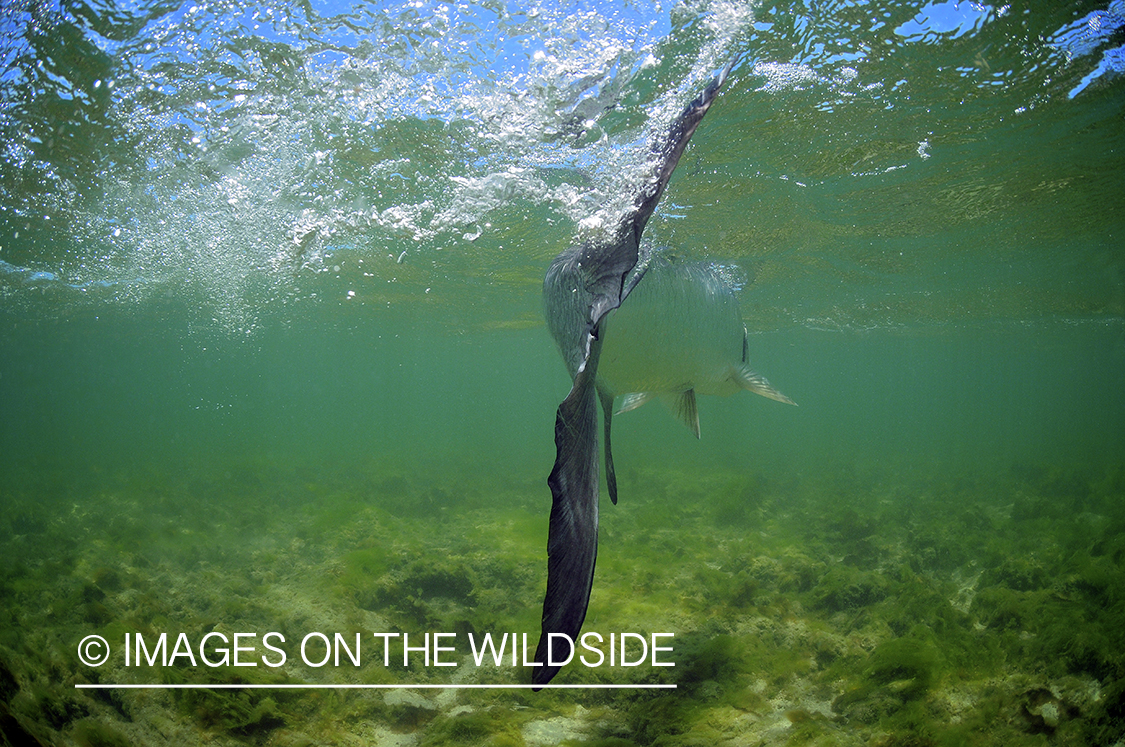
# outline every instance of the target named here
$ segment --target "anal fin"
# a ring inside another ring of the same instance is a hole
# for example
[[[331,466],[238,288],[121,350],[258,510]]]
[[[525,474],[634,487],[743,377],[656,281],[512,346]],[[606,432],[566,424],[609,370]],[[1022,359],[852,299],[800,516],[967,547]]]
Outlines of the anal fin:
[[[700,438],[700,428],[696,398],[694,388],[683,391],[677,395],[665,395],[661,397],[675,416],[680,420],[692,431],[696,438]]]

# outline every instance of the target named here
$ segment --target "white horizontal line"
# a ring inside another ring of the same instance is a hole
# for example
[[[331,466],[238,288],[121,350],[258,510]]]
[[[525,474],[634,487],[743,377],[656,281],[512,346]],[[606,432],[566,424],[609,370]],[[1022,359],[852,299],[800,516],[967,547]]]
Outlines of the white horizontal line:
[[[227,684],[163,684],[159,683],[149,684],[75,684],[75,689],[533,689],[677,689],[677,684],[545,684],[541,685],[527,684]]]

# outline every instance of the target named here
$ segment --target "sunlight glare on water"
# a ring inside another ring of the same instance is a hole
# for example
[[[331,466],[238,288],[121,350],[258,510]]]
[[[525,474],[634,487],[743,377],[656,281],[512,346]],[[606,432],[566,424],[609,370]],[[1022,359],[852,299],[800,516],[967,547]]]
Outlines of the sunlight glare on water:
[[[71,112],[76,124],[98,130],[60,153],[17,140],[25,180],[36,170],[53,180],[56,190],[8,193],[6,225],[41,223],[54,211],[70,228],[70,247],[15,254],[6,279],[18,285],[22,268],[49,273],[70,286],[112,285],[114,297],[125,303],[180,285],[232,329],[252,327],[262,305],[311,298],[316,276],[333,263],[355,270],[361,258],[373,272],[349,277],[394,274],[383,257],[402,258],[402,241],[413,264],[430,264],[426,286],[441,282],[447,257],[486,233],[489,213],[512,203],[558,205],[569,220],[589,218],[592,184],[567,173],[616,156],[595,119],[615,104],[629,81],[656,63],[650,45],[667,31],[669,13],[657,5],[642,9],[591,8],[575,14],[554,6],[505,7],[415,3],[277,8],[217,2],[156,7],[91,19],[39,8],[12,13],[12,24],[32,20],[44,30],[26,35],[21,59],[31,75],[7,78],[7,98],[31,115],[23,128],[45,127],[40,99],[61,95],[57,73],[36,74],[55,60],[52,34],[76,36],[87,56],[105,69],[100,78],[73,83],[94,95]],[[734,26],[698,32],[712,47],[696,65],[689,84],[698,84],[729,51]],[[682,90],[665,105],[665,119],[681,104]],[[612,169],[602,192],[622,189]],[[563,179],[543,179],[544,168]]]
[[[968,3],[932,3],[917,7],[865,3],[786,10],[767,4],[716,1],[702,6],[587,4],[577,11],[550,3],[507,5],[448,3],[317,4],[271,7],[223,1],[61,10],[28,2],[5,8],[5,133],[2,290],[12,303],[29,306],[45,286],[59,303],[140,303],[172,294],[198,306],[202,323],[251,331],[266,309],[308,302],[458,304],[458,293],[485,278],[523,300],[515,313],[528,318],[535,275],[574,232],[603,230],[622,209],[644,163],[644,143],[728,58],[743,55],[724,105],[735,111],[702,137],[728,141],[702,150],[707,177],[686,182],[692,204],[719,206],[719,175],[744,185],[718,214],[728,226],[751,214],[758,227],[701,238],[690,251],[745,263],[762,279],[788,264],[788,281],[775,289],[783,300],[794,287],[824,299],[811,314],[789,299],[765,325],[909,325],[918,314],[957,317],[958,297],[941,310],[917,307],[916,286],[941,284],[927,245],[894,254],[880,243],[889,235],[944,234],[941,244],[995,211],[1032,206],[1067,184],[1074,226],[1088,224],[1085,190],[1100,190],[1111,165],[1067,173],[1082,145],[1070,138],[1056,141],[1042,120],[1066,117],[1066,99],[1114,73],[1113,29],[1121,25],[1119,2],[1075,20],[1061,11]],[[905,310],[870,319],[858,303],[866,277],[907,286],[890,294]],[[1008,233],[1000,229],[992,252],[971,252],[970,263],[990,263],[998,255],[1034,265],[1055,251],[1006,246]],[[1095,285],[1092,298],[1082,303],[1043,287],[1048,307],[1067,314],[1112,303]],[[1029,126],[1045,138],[1041,153],[1021,153]],[[1003,315],[1027,315],[1027,304],[1008,297]],[[674,227],[679,210],[654,223],[654,234]],[[1095,131],[1107,119],[1079,101]],[[829,262],[820,247],[843,246]]]

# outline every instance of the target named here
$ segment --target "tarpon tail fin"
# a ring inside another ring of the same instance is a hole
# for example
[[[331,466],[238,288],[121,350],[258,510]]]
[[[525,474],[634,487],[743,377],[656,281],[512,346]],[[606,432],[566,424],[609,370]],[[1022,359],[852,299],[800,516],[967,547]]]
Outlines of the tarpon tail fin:
[[[601,345],[602,321],[607,313],[618,307],[637,281],[626,288],[625,283],[638,264],[641,235],[690,138],[706,112],[731,68],[729,64],[696,100],[690,104],[653,148],[656,158],[654,178],[639,189],[631,212],[624,217],[611,241],[581,244],[564,252],[555,259],[543,283],[549,314],[583,314],[585,318],[547,320],[574,375],[573,388],[557,410],[555,432],[557,457],[548,481],[553,497],[548,544],[548,580],[536,661],[543,663],[533,671],[533,684],[544,685],[554,677],[560,666],[548,666],[549,641],[555,640],[565,649],[566,641],[550,638],[549,633],[563,633],[576,640],[584,621],[592,584],[597,547],[598,499],[597,408],[597,368]],[[606,458],[611,497],[617,498],[609,440],[613,402],[603,396],[607,445]],[[566,659],[567,649],[549,657],[555,660]],[[577,307],[569,300],[579,294]]]
[[[547,663],[565,661],[569,653],[565,640],[554,639],[562,649],[549,652],[549,633],[565,633],[572,641],[577,639],[586,614],[592,585],[597,549],[598,511],[598,468],[596,366],[602,342],[595,338],[585,367],[578,372],[572,389],[557,411],[555,429],[557,459],[548,480],[553,497],[548,540],[548,579],[543,608],[541,633],[534,660],[542,665],[534,670],[532,682],[537,685],[547,684],[561,667]]]
[[[672,124],[664,138],[654,143],[653,148],[657,166],[654,180],[645,186],[638,194],[635,201],[635,209],[627,224],[632,230],[638,241],[686,147],[692,135],[702,120],[726,79],[737,58],[731,60],[698,97],[692,101]]]
[[[745,363],[735,371],[735,379],[742,388],[752,392],[776,401],[796,406],[796,403],[776,389],[761,375],[750,369]]]
[[[562,263],[572,263],[583,266],[588,276],[586,289],[592,296],[588,322],[591,333],[607,313],[618,307],[643,277],[644,271],[634,274],[627,286],[626,281],[637,267],[642,233],[675,169],[688,143],[719,91],[734,63],[733,59],[696,99],[692,101],[670,126],[666,134],[652,144],[654,167],[653,177],[639,189],[634,199],[633,209],[623,218],[609,243],[588,245],[576,251],[572,250],[559,254],[553,266]]]

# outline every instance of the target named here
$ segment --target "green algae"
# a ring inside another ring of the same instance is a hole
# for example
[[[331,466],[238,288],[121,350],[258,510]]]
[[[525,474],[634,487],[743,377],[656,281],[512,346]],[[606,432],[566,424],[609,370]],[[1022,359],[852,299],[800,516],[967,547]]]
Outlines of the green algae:
[[[440,747],[444,745],[480,745],[484,747],[521,747],[524,743],[519,727],[528,717],[510,709],[501,707],[487,707],[451,716],[438,716],[426,731],[421,742],[421,747]]]
[[[922,718],[924,711],[918,705],[932,690],[941,674],[942,658],[932,636],[921,630],[919,635],[885,640],[874,649],[861,673],[858,686],[838,696],[832,703],[832,708],[841,718],[868,724],[880,724],[898,731],[911,731],[928,730],[928,719]]]
[[[183,727],[245,743],[335,740],[358,722],[416,734],[420,744],[523,744],[525,725],[585,708],[583,738],[562,738],[563,743],[695,745],[755,739],[766,743],[823,744],[878,739],[882,744],[1013,744],[1111,742],[1122,736],[1124,545],[1113,480],[1100,479],[1080,494],[1085,514],[1047,522],[1006,502],[1003,483],[967,479],[949,493],[914,502],[905,514],[877,502],[838,508],[839,487],[816,482],[776,485],[753,475],[712,480],[728,505],[714,509],[673,500],[683,476],[650,471],[643,478],[657,489],[605,513],[608,540],[600,558],[588,630],[674,631],[674,667],[567,667],[559,678],[575,683],[675,683],[675,692],[614,691],[464,692],[440,706],[431,697],[383,699],[379,693],[187,689],[163,701],[120,690],[86,694],[62,684],[73,680],[253,684],[347,681],[372,684],[440,683],[452,675],[501,682],[526,681],[522,667],[434,669],[414,660],[404,668],[402,640],[350,670],[288,666],[283,670],[161,666],[105,672],[78,664],[71,638],[95,630],[110,640],[182,629],[197,637],[215,630],[278,629],[291,641],[318,623],[314,609],[331,610],[334,628],[345,633],[450,631],[463,640],[484,631],[537,633],[544,521],[515,488],[507,504],[446,515],[443,533],[433,533],[427,511],[388,513],[343,486],[351,477],[332,478],[323,488],[289,483],[284,475],[238,476],[228,490],[246,490],[242,502],[267,501],[279,492],[310,496],[293,514],[268,518],[252,506],[214,513],[212,526],[193,518],[190,531],[140,531],[143,546],[107,541],[20,554],[0,574],[10,618],[43,620],[39,637],[6,637],[0,688],[9,730],[108,745],[141,713],[162,713]],[[170,527],[195,489],[156,485],[164,496],[144,526]],[[424,501],[440,500],[451,488],[376,476],[363,479]],[[44,540],[69,531],[56,515],[36,523]],[[137,505],[124,481],[103,511]],[[877,489],[883,479],[852,474],[842,484]],[[9,558],[25,541],[8,535],[0,547]],[[739,515],[732,503],[747,494],[754,508]],[[652,535],[677,539],[673,553]],[[952,534],[975,551],[955,552]],[[203,480],[218,501],[227,491]]]
[[[72,738],[81,747],[129,747],[131,743],[121,732],[111,726],[93,719],[85,719],[76,723],[72,732]]]
[[[821,577],[812,593],[814,606],[830,612],[849,610],[868,606],[884,599],[887,595],[887,583],[881,574],[861,571],[851,566],[841,565],[831,569]]]
[[[261,696],[249,691],[231,693],[215,690],[190,690],[181,700],[182,710],[205,729],[226,731],[249,736],[262,732],[267,732],[285,725],[286,719],[274,698],[270,696]]]

